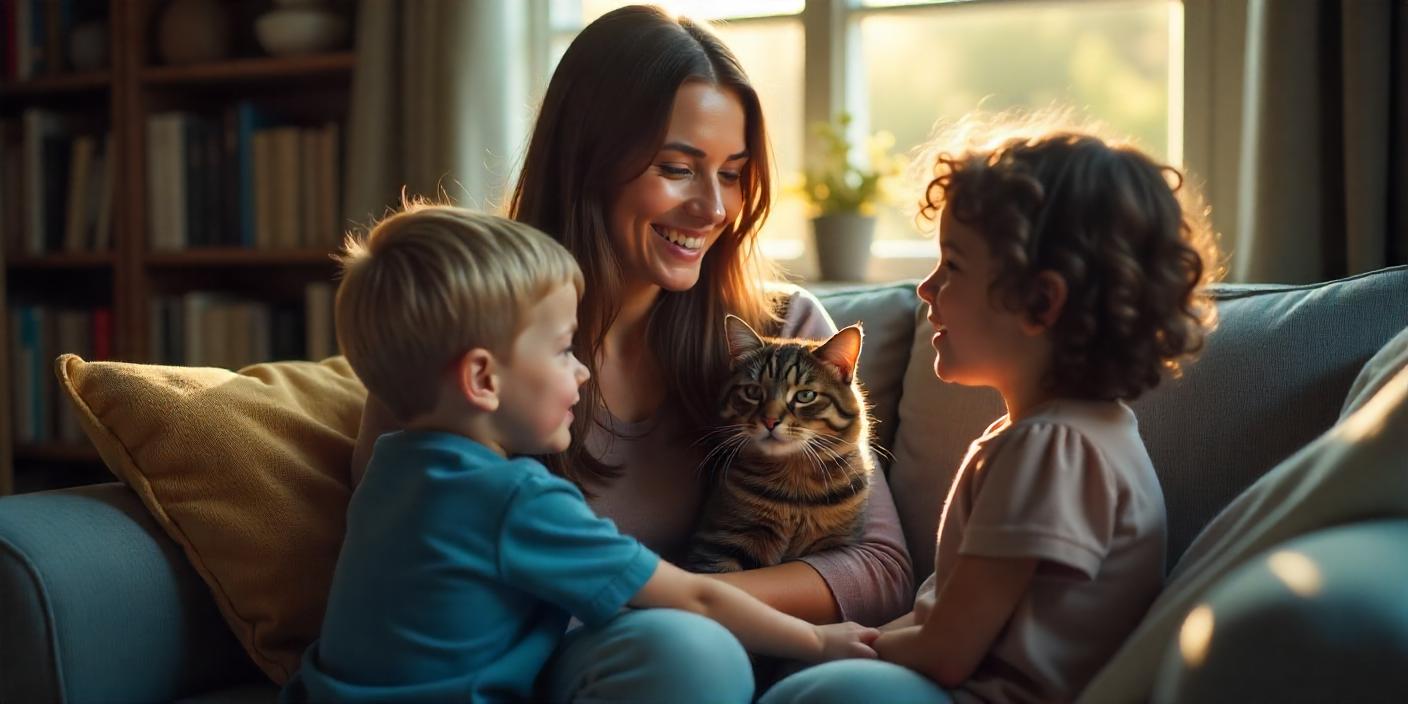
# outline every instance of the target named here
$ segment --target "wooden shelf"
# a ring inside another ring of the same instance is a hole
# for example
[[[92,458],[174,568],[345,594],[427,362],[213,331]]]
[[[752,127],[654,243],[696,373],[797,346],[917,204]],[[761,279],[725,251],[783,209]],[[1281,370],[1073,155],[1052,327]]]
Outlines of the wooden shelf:
[[[185,250],[149,253],[144,260],[147,266],[157,268],[189,267],[270,266],[335,266],[331,250],[318,248],[304,249],[267,250],[238,248],[197,248]]]
[[[50,443],[43,444],[18,444],[14,450],[14,455],[17,460],[52,462],[85,463],[99,463],[101,459],[97,451],[91,444],[73,445]]]
[[[6,261],[6,268],[13,271],[34,270],[87,270],[111,267],[115,260],[112,252],[85,252],[81,253],[54,253],[35,256],[11,256]]]
[[[111,74],[106,71],[48,75],[15,83],[0,83],[0,98],[24,98],[54,94],[73,94],[105,90],[110,86]]]
[[[259,57],[184,66],[156,66],[143,68],[140,73],[141,83],[148,85],[181,85],[231,82],[260,79],[305,77],[344,73],[349,75],[355,65],[355,54],[351,51],[334,53],[292,57]]]

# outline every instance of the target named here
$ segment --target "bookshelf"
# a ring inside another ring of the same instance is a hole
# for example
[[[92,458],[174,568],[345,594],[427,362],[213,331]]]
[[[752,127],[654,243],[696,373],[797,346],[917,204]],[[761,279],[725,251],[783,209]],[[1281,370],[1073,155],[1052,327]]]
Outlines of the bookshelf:
[[[0,363],[0,494],[100,479],[100,459],[71,419],[60,417],[68,405],[53,382],[52,360],[60,351],[123,361],[238,366],[255,361],[330,354],[322,310],[330,319],[330,295],[335,266],[331,253],[339,241],[342,149],[356,55],[349,50],[275,58],[261,49],[253,33],[253,18],[272,8],[272,0],[224,3],[230,36],[228,59],[169,66],[159,58],[158,27],[170,0],[0,0],[0,46],[14,39],[13,6],[51,15],[27,40],[43,65],[21,77],[14,58],[0,53],[0,175],[8,158],[21,175],[0,179],[0,305],[4,312]],[[72,71],[62,49],[71,13],[107,21],[108,61],[96,70]],[[356,0],[332,0],[328,6],[354,21]],[[36,172],[51,180],[37,191],[29,186]],[[35,412],[37,396],[52,405]]]

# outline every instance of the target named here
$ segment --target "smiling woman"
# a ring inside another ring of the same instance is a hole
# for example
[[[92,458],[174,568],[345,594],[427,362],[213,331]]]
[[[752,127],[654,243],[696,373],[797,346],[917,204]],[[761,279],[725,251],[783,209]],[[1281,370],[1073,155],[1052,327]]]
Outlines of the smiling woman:
[[[717,401],[731,370],[724,318],[731,313],[771,337],[825,339],[837,331],[817,299],[799,290],[782,288],[767,262],[755,255],[757,232],[769,212],[772,168],[759,97],[733,54],[706,26],[650,7],[632,6],[607,13],[587,26],[567,48],[547,89],[509,206],[510,215],[553,236],[576,257],[586,280],[573,347],[589,370],[566,451],[543,458],[551,469],[581,486],[595,511],[670,561],[684,559],[707,490],[701,440],[717,423]],[[538,682],[549,700],[750,701],[754,689],[751,665],[737,639],[715,622],[681,611],[659,609],[623,613],[607,623],[570,631]],[[775,565],[720,577],[782,611],[820,624],[845,619],[877,625],[905,611],[912,597],[912,570],[890,492],[877,472],[856,542]],[[358,443],[358,465],[377,436],[391,427],[376,398],[369,398]]]

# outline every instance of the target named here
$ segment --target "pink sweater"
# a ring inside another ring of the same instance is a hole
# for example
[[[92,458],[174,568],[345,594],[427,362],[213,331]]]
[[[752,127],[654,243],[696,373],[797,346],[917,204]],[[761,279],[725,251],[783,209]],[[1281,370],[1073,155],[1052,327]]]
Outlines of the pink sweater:
[[[596,496],[589,501],[599,515],[613,519],[621,531],[635,537],[669,560],[682,558],[704,498],[704,478],[697,470],[703,455],[701,448],[680,444],[676,439],[677,417],[666,410],[652,418],[632,424],[607,415],[600,420],[615,433],[597,426],[587,437],[588,451],[607,464],[620,467],[623,474],[606,486],[592,488]],[[909,611],[913,594],[912,568],[894,502],[883,474],[876,472],[863,535],[857,544],[808,556],[802,560],[815,568],[833,592],[844,619],[877,626]],[[807,292],[797,288],[790,299],[781,336],[824,340],[836,331],[836,326],[819,302]]]

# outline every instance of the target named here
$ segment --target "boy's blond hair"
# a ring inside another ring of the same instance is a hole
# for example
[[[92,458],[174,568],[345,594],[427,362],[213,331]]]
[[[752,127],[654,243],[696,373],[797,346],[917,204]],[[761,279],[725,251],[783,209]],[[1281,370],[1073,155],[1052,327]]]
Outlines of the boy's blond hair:
[[[505,218],[445,205],[410,202],[401,211],[378,222],[365,237],[349,235],[339,258],[343,270],[335,304],[336,335],[343,353],[363,384],[403,422],[434,409],[448,365],[472,348],[484,348],[506,361],[523,323],[524,313],[557,286],[571,281],[581,296],[583,279],[579,266],[567,250],[536,228]]]

